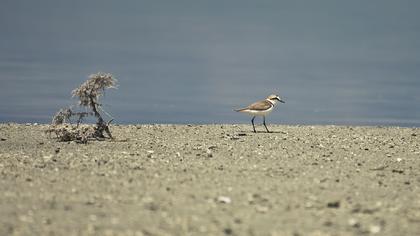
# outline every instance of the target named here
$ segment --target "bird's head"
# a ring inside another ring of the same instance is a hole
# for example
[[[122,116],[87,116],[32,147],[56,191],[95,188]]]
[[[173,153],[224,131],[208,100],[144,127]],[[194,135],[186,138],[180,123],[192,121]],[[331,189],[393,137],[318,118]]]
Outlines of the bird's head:
[[[284,101],[277,95],[271,95],[267,97],[267,100],[269,100],[275,104],[277,102],[285,103],[285,101]]]

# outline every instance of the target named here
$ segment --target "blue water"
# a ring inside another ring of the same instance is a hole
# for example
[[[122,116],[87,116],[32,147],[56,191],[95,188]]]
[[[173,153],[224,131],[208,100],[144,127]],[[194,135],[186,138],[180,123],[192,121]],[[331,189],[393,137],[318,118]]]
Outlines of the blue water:
[[[100,71],[113,73],[119,82],[118,90],[109,90],[103,100],[104,108],[114,116],[116,123],[248,123],[251,117],[231,111],[277,92],[285,101],[266,119],[270,123],[293,124],[336,124],[420,126],[420,5],[420,1],[363,0],[347,1],[267,1],[226,0],[190,1],[118,1],[104,0],[76,1],[46,0],[40,1],[4,0],[0,9],[0,122],[31,122],[48,123],[59,108],[75,104],[69,93],[86,79],[89,74]]]

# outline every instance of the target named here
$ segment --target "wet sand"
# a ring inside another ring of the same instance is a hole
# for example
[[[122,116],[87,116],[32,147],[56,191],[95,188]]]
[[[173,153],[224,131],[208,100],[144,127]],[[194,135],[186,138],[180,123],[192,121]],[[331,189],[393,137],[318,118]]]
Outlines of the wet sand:
[[[293,126],[270,125],[271,133],[252,133],[250,125],[137,125],[112,126],[111,130],[117,140],[104,142],[92,141],[85,145],[72,142],[57,142],[44,133],[47,125],[32,125],[0,124],[0,235],[294,235],[420,235],[420,129],[391,127]]]

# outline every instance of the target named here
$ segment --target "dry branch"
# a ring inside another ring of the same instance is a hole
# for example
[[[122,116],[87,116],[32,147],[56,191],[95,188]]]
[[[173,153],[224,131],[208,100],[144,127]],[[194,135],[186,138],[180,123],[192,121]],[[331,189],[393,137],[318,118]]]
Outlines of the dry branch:
[[[61,109],[57,112],[53,118],[51,126],[47,131],[47,133],[53,133],[59,141],[74,141],[82,143],[86,143],[90,139],[103,140],[107,138],[113,139],[109,126],[113,119],[107,122],[104,119],[99,111],[104,111],[103,110],[99,101],[100,97],[104,95],[106,89],[115,88],[117,81],[111,74],[99,72],[95,74],[90,75],[88,80],[72,91],[72,96],[79,98],[79,106],[91,110],[91,112],[74,112],[71,108]],[[85,126],[80,126],[83,120],[86,116],[93,116],[97,119],[96,124],[94,127],[83,125]],[[71,117],[76,117],[77,119],[76,126],[71,123]]]

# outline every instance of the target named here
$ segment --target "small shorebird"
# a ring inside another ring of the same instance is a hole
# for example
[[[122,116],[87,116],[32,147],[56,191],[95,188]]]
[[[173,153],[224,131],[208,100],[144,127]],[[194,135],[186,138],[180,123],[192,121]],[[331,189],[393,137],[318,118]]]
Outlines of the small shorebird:
[[[270,132],[267,127],[265,121],[265,116],[269,114],[273,109],[276,103],[278,102],[285,103],[278,95],[270,95],[264,100],[258,101],[244,108],[236,110],[234,111],[240,112],[247,113],[253,116],[252,120],[251,121],[253,126],[253,130],[256,134],[255,124],[254,126],[254,120],[256,116],[262,116],[263,118],[263,124],[265,127],[268,133]]]

